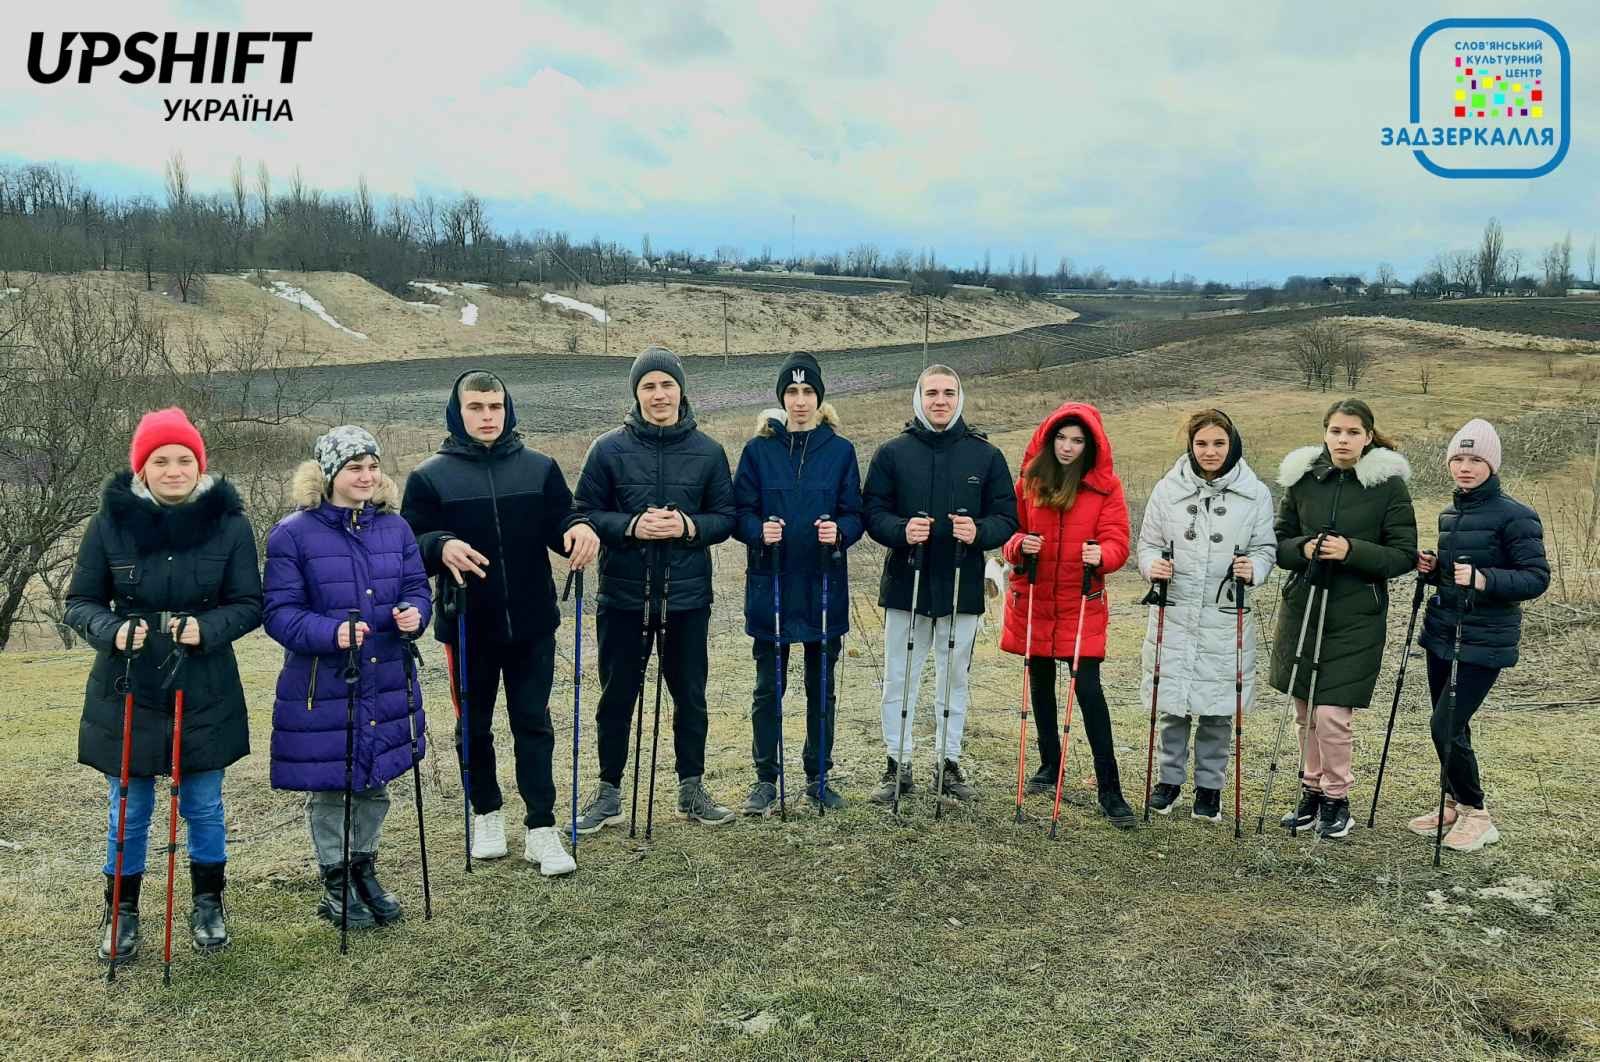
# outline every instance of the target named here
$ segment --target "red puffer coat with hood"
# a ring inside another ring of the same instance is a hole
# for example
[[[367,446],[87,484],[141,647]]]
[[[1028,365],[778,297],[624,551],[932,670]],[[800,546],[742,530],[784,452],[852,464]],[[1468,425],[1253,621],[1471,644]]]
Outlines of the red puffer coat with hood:
[[[1029,533],[1043,537],[1034,589],[1031,655],[1072,659],[1082,593],[1081,545],[1091,539],[1099,543],[1103,555],[1094,587],[1102,593],[1088,602],[1083,624],[1081,656],[1086,659],[1104,659],[1109,605],[1100,578],[1123,567],[1130,555],[1130,520],[1122,483],[1113,470],[1113,452],[1099,412],[1093,405],[1066,401],[1038,426],[1026,449],[1015,488],[1020,528],[1003,547],[1003,556],[1013,567],[1006,596],[1001,649],[1022,656],[1028,621],[1029,586],[1022,565],[1021,541]],[[1046,507],[1030,495],[1025,482],[1026,468],[1040,449],[1051,444],[1056,432],[1070,416],[1081,422],[1094,445],[1093,465],[1083,476],[1072,506],[1065,510]]]

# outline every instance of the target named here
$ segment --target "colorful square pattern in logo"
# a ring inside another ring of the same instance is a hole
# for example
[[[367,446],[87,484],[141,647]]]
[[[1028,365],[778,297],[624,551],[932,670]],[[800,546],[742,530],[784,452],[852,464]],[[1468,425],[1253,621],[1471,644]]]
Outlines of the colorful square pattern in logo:
[[[1539,121],[1544,118],[1542,77],[1530,81],[1512,80],[1464,66],[1462,57],[1456,55],[1452,69],[1454,84],[1452,92],[1453,115],[1458,118],[1526,118]]]

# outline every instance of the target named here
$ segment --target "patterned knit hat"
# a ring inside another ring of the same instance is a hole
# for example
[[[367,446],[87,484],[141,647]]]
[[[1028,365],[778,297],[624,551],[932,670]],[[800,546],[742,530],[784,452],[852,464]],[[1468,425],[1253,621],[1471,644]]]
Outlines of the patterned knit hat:
[[[365,429],[355,425],[342,425],[332,429],[317,440],[314,447],[313,457],[323,472],[325,487],[329,487],[337,474],[350,461],[368,455],[381,458],[381,450],[375,437]]]

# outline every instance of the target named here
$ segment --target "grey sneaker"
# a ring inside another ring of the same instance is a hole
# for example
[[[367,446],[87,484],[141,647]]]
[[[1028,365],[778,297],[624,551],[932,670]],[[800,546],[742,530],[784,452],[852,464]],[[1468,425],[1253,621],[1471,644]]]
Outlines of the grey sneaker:
[[[731,823],[736,819],[733,810],[716,803],[703,786],[699,777],[682,778],[679,783],[678,810],[683,817],[709,825],[721,825]]]
[[[758,781],[752,787],[741,809],[742,814],[746,816],[768,816],[778,809],[778,790],[774,783]]]
[[[977,790],[969,783],[957,762],[948,759],[944,762],[943,771],[942,793],[946,797],[966,802],[976,799],[978,795]],[[930,784],[938,793],[940,782],[937,770]]]
[[[597,832],[605,826],[621,824],[623,818],[621,811],[621,789],[601,780],[598,784],[596,791],[580,814],[577,827],[579,835],[589,835]]]
[[[912,770],[908,763],[897,770],[895,760],[890,756],[878,787],[869,799],[871,803],[887,806],[894,805],[897,788],[901,796],[914,790]]]
[[[828,810],[842,810],[846,805],[846,801],[829,785],[821,795],[820,802]],[[814,806],[819,806],[818,781],[813,779],[808,782],[804,791],[806,799]]]

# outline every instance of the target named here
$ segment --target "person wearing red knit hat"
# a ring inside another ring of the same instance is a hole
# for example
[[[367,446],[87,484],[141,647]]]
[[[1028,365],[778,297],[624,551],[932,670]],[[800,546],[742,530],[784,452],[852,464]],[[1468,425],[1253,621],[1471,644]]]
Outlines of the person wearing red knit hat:
[[[221,785],[225,768],[249,753],[244,697],[232,643],[261,623],[262,591],[253,531],[233,486],[207,475],[204,439],[182,410],[174,407],[145,414],[134,432],[129,451],[130,469],[110,477],[103,490],[101,506],[84,533],[68,593],[65,621],[98,652],[87,682],[77,758],[105,775],[109,803],[105,900],[99,952],[102,961],[122,964],[136,959],[139,951],[138,907],[158,775],[171,775],[174,758],[180,763],[179,810],[184,818],[193,894],[190,924],[194,948],[205,953],[229,943],[222,898],[227,852]],[[124,726],[123,688],[134,695],[125,810],[119,796]],[[186,690],[179,757],[172,755],[176,688]],[[189,654],[171,689],[166,683],[179,650]],[[125,842],[118,857],[119,816],[124,820]],[[111,930],[113,895],[118,909],[115,935]]]

